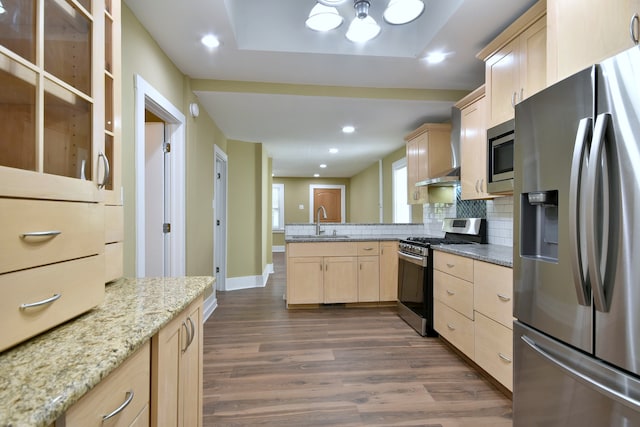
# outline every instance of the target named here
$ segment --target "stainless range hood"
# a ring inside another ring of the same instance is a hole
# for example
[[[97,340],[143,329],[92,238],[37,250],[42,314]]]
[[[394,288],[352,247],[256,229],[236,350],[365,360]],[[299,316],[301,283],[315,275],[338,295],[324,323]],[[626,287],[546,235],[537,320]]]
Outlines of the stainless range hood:
[[[415,186],[453,186],[459,184],[460,180],[460,167],[459,163],[460,153],[461,112],[461,110],[455,107],[451,107],[451,122],[452,126],[451,135],[451,142],[452,162],[451,169],[440,176],[415,183]]]

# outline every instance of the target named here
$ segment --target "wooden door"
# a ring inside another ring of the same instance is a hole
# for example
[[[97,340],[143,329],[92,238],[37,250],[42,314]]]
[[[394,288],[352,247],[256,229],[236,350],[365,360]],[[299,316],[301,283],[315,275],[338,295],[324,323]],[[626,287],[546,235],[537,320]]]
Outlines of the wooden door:
[[[547,54],[546,56],[547,38],[546,16],[539,19],[520,36],[520,59],[519,57],[521,91],[519,95],[518,101],[521,101],[545,88],[547,79],[546,74]]]
[[[462,132],[461,135],[461,198],[465,200],[476,199],[484,199],[490,197],[486,191],[487,177],[487,153],[485,96],[483,96],[472,104],[462,110],[461,125]]]
[[[362,256],[358,258],[358,302],[375,302],[380,301],[380,281],[379,256]]]
[[[519,82],[519,68],[518,64],[519,54],[519,39],[515,39],[489,58],[486,62],[486,87],[489,95],[490,107],[490,116],[489,125],[490,127],[501,123],[514,117],[514,106],[517,101]]]
[[[324,206],[327,214],[327,219],[323,218],[322,213],[320,216],[320,222],[325,222],[336,223],[342,222],[342,206],[341,202],[342,196],[342,190],[339,188],[315,188],[313,195],[313,204],[312,211],[314,215],[314,222],[316,217],[316,211],[320,206]]]
[[[397,253],[398,249],[398,241],[380,242],[380,295],[379,297],[380,301],[396,301],[397,299],[398,262],[398,257]]]
[[[326,257],[324,260],[324,303],[345,303],[358,301],[358,284],[357,257]]]
[[[322,303],[324,299],[323,280],[323,257],[297,257],[288,259],[287,268],[287,304],[315,304]]]

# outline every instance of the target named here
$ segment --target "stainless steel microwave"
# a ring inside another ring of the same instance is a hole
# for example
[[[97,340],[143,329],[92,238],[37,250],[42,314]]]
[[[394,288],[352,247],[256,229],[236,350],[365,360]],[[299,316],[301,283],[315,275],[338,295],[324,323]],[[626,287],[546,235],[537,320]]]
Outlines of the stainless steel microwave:
[[[488,148],[488,166],[487,189],[488,193],[512,193],[514,173],[513,167],[514,163],[514,148],[515,126],[514,120],[510,120],[506,122],[491,128],[487,130]]]

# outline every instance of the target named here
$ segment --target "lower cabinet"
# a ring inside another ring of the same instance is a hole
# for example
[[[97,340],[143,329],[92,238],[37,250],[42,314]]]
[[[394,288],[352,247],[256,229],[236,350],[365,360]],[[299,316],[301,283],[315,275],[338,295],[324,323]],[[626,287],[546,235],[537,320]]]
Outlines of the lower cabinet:
[[[310,304],[397,301],[397,242],[362,241],[364,242],[325,242],[291,243],[287,244],[287,304]]]
[[[150,345],[148,341],[145,345],[75,404],[56,422],[56,426],[74,427],[111,426],[149,426],[150,382]]]
[[[498,265],[438,251],[434,251],[434,324],[437,332],[508,389],[512,391],[513,374],[512,357],[513,353],[512,332],[512,282],[512,269]]]
[[[194,427],[202,425],[202,398],[203,352],[202,319],[203,300],[201,296],[193,302],[181,313],[159,331],[151,340],[151,426],[184,427]]]
[[[380,301],[397,301],[398,293],[398,241],[382,241],[380,244],[380,255],[379,259],[380,273]]]

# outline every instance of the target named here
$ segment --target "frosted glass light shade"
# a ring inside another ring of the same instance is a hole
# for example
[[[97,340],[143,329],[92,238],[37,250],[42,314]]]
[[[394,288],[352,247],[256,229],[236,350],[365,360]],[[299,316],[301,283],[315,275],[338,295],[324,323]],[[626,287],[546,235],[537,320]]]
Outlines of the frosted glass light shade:
[[[424,10],[425,6],[422,0],[390,0],[388,5],[383,14],[383,18],[387,23],[397,25],[409,23],[419,17]]]
[[[350,25],[346,35],[347,39],[356,43],[369,41],[374,38],[380,33],[381,29],[375,20],[370,16],[363,19],[355,18]]]
[[[311,29],[317,31],[328,31],[336,28],[342,24],[343,18],[339,14],[335,7],[331,7],[318,3],[312,8],[312,9],[305,23],[306,26]]]
[[[347,0],[318,0],[318,2],[324,5],[329,6],[334,6],[339,5],[345,2]]]

